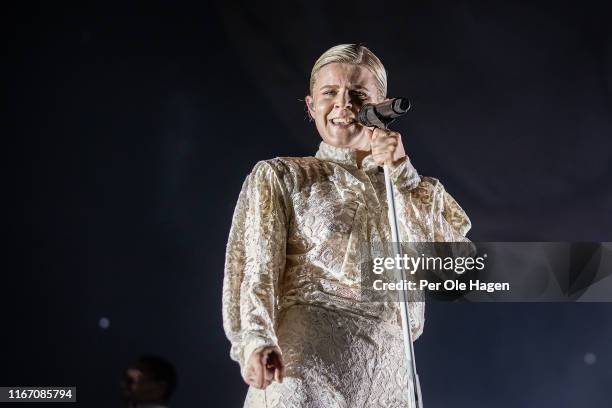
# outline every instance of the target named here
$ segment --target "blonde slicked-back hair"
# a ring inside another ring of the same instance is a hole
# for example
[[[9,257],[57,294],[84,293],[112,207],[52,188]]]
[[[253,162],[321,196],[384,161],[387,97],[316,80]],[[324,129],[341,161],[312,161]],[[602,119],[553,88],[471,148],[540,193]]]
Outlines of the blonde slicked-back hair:
[[[374,75],[381,98],[385,98],[387,91],[387,76],[385,68],[377,56],[366,47],[358,44],[341,44],[330,48],[326,51],[318,58],[313,67],[311,72],[309,88],[310,93],[312,96],[313,89],[317,74],[322,67],[328,64],[335,63],[343,63],[357,65],[363,65]]]

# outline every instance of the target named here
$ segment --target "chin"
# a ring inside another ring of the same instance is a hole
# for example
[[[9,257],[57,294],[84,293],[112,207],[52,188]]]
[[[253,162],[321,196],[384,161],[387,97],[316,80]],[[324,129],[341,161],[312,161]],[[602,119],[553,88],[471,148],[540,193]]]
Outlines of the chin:
[[[337,147],[346,147],[349,143],[349,139],[345,137],[339,137],[335,135],[326,135],[328,136],[322,138],[324,142],[325,142],[330,145]]]
[[[328,144],[332,144],[338,147],[346,147],[351,146],[362,137],[361,132],[348,133],[346,132],[333,132],[335,133],[330,132],[328,137],[326,141]]]

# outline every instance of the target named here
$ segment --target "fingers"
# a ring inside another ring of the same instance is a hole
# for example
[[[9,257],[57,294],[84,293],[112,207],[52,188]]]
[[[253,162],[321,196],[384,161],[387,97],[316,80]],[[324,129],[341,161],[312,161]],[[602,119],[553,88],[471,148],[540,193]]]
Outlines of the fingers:
[[[271,348],[266,348],[268,349],[259,350],[253,353],[248,364],[245,382],[250,385],[258,389],[264,389],[268,386],[275,380],[280,383],[284,377],[284,366],[280,352],[281,351]]]
[[[371,144],[373,152],[376,153],[382,152],[384,150],[392,149],[400,144],[400,137],[399,133],[378,129],[374,132],[373,137]]]
[[[262,378],[257,375],[254,365],[249,369],[249,370],[245,379],[244,380],[246,384],[254,387],[258,389],[262,389],[263,385],[263,381]]]
[[[374,127],[365,127],[366,136],[367,136],[370,141],[372,141],[373,140],[374,132],[377,129]]]
[[[405,155],[401,140],[401,136],[398,132],[394,132],[386,129],[375,129],[373,132],[371,145],[372,151],[372,155],[377,164],[381,165],[385,163],[392,163]]]
[[[263,354],[261,348],[252,353],[248,360],[247,365],[245,376],[245,382],[250,385],[256,388],[261,389],[264,384],[264,369],[262,363],[262,356]]]
[[[266,388],[272,381],[274,377],[274,365],[271,360],[272,349],[268,349],[263,352],[262,358],[262,365],[264,369],[264,384]]]
[[[282,372],[283,368],[282,367],[280,368],[275,368],[274,374],[274,378],[278,383],[282,383],[283,379],[283,375]]]
[[[253,386],[259,389],[263,388],[264,377],[263,370],[264,372],[264,367],[261,362],[262,357],[261,353],[256,353],[259,354],[254,360],[253,363]]]
[[[266,367],[266,381],[268,381],[268,385],[274,380],[280,383],[283,381],[284,375],[284,364],[282,358],[282,356],[278,350],[270,350],[267,356]]]
[[[377,154],[373,154],[374,159],[377,164],[382,165],[386,163],[392,162],[394,156],[393,152],[384,152]]]
[[[275,361],[274,378],[277,382],[282,383],[284,376],[284,363],[280,354],[276,353],[273,354]]]
[[[373,128],[372,135],[373,140],[378,139],[384,140],[388,138],[391,138],[396,139],[401,135],[397,132],[386,129],[377,128]]]

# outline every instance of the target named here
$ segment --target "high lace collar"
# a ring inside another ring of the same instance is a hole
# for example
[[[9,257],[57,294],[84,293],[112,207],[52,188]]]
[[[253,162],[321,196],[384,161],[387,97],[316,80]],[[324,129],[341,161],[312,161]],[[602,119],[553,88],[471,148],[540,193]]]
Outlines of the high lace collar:
[[[316,154],[315,157],[320,160],[334,162],[346,166],[357,168],[356,153],[353,149],[346,147],[336,147],[328,144],[322,141]],[[362,161],[362,169],[366,170],[378,167],[371,154],[365,157]]]

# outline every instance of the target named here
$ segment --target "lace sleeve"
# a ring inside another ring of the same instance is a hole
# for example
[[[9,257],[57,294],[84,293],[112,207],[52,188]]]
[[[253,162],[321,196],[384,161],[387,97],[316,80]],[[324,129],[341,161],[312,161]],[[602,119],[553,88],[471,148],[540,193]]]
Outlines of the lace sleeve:
[[[253,351],[263,346],[277,346],[275,327],[278,280],[285,266],[286,233],[287,227],[282,185],[270,163],[263,161],[258,163],[243,184],[234,213],[226,251],[222,303],[224,331],[231,343],[230,357],[240,364],[243,375],[245,364]]]
[[[470,242],[465,236],[471,227],[470,220],[463,210],[438,180],[430,177],[420,177],[406,156],[391,172],[396,200],[401,241],[424,242]],[[425,304],[423,298],[415,298],[409,308],[412,332],[414,340],[422,334],[425,319],[424,314]]]
[[[434,240],[437,242],[468,242],[466,235],[471,227],[471,223],[467,215],[452,196],[446,191],[441,183],[437,182],[434,195]]]

